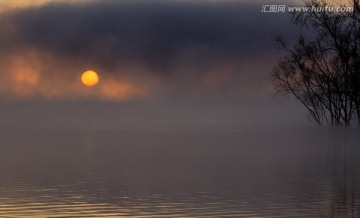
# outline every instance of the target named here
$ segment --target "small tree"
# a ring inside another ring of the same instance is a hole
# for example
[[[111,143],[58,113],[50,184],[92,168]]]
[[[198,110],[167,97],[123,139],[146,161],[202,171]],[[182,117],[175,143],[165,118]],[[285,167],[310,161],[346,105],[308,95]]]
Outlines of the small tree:
[[[349,126],[355,111],[357,115],[360,127],[360,58],[359,60],[360,37],[359,0],[353,0],[353,12],[332,13],[324,11],[320,12],[310,11],[306,13],[297,12],[292,14],[292,20],[294,24],[306,29],[314,36],[310,41],[303,36],[300,36],[295,46],[291,48],[287,46],[285,40],[280,37],[277,38],[278,43],[285,53],[279,60],[277,65],[272,72],[272,76],[275,88],[279,93],[288,94],[292,95],[305,106],[313,120],[320,125],[324,124],[340,126]],[[316,0],[306,1],[306,6],[324,7],[328,5],[324,2]]]

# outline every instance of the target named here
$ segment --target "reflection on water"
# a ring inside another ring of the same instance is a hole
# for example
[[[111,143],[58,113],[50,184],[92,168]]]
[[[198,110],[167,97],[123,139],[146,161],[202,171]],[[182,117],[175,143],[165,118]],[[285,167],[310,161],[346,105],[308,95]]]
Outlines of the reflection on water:
[[[140,131],[100,130],[58,130],[2,129],[0,137],[0,217],[188,217],[360,217],[360,168],[360,144],[357,130],[293,129],[285,129],[252,131]]]

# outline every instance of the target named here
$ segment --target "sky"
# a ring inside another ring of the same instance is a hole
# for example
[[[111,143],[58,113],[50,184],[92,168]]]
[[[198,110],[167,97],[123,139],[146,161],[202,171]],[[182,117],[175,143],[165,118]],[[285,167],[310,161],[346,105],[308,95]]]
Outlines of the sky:
[[[294,41],[302,31],[291,24],[289,15],[285,13],[260,13],[262,5],[279,3],[275,1],[239,1],[201,0],[196,1],[176,0],[108,0],[70,1],[40,0],[36,1],[22,0],[0,0],[0,126],[45,126],[49,127],[64,126],[152,126],[251,125],[308,125],[305,110],[290,98],[275,95],[270,75],[280,53],[274,38],[280,34],[290,42]],[[90,69],[99,73],[100,83],[93,87],[86,87],[80,81],[81,73]]]

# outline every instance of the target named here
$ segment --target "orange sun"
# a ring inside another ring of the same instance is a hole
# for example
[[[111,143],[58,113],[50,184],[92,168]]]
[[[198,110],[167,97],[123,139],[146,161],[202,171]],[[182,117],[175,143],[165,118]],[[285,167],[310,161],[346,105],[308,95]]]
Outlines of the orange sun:
[[[92,70],[87,70],[89,71],[84,72],[81,77],[81,82],[86,86],[92,86],[96,85],[99,81],[99,77],[97,73],[96,72]]]

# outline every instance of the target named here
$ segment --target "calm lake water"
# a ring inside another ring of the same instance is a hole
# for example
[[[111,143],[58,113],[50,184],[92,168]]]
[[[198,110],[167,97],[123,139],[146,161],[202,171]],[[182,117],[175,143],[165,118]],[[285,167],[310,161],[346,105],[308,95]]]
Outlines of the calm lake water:
[[[136,130],[70,130],[48,129],[1,129],[0,134],[0,217],[172,217],[360,217],[360,131],[355,129],[348,130],[309,128],[269,129],[255,130]]]

